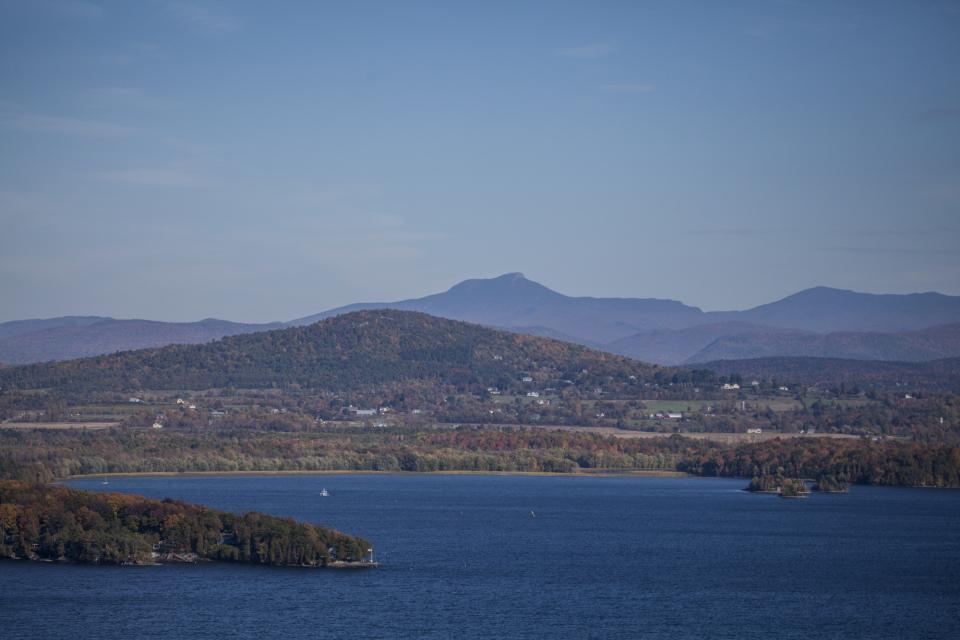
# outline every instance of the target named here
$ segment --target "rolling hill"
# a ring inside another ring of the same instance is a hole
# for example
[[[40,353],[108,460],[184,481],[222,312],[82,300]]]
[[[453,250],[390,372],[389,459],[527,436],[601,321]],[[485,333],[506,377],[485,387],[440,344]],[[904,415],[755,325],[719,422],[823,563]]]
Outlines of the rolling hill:
[[[681,329],[661,329],[638,333],[602,346],[604,349],[649,362],[664,364],[675,364],[685,362],[692,362],[691,357],[725,338],[738,338],[748,345],[765,338],[773,340],[815,335],[797,330],[763,326],[744,322],[731,321],[699,325]]]
[[[960,296],[949,296],[933,292],[906,294],[870,294],[825,287],[815,287],[797,293],[775,302],[738,312],[715,312],[707,315],[715,319],[739,320],[761,325],[782,327],[823,333],[846,331],[889,332],[912,331],[934,326],[960,322]]]
[[[23,335],[43,330],[64,327],[82,327],[106,320],[111,320],[111,318],[99,316],[64,316],[55,318],[18,320],[0,323],[0,339]]]

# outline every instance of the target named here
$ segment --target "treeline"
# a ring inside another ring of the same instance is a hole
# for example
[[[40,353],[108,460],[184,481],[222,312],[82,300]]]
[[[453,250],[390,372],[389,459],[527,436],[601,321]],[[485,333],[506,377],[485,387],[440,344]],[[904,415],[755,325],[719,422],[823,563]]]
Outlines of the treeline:
[[[157,472],[308,471],[478,471],[574,473],[583,470],[653,470],[680,471],[704,476],[751,477],[768,475],[815,479],[829,474],[841,482],[879,485],[960,487],[960,447],[900,441],[872,441],[868,439],[814,438],[773,439],[751,444],[729,445],[678,436],[655,438],[618,438],[584,432],[502,427],[462,427],[455,429],[382,428],[289,432],[266,432],[255,430],[183,431],[116,429],[93,432],[0,430],[0,475],[34,482],[85,474]]]
[[[0,480],[0,558],[52,560],[107,564],[138,564],[170,559],[205,560],[319,567],[338,561],[360,561],[369,547],[368,541],[329,529],[258,513],[234,514],[171,500],[158,501],[135,496],[86,492],[61,487]]]
[[[680,460],[679,453],[695,441],[683,439],[626,440],[579,432],[559,432],[536,429],[461,428],[452,430],[402,428],[338,429],[304,432],[267,432],[256,430],[191,431],[116,429],[97,431],[43,430],[0,430],[0,474],[34,483],[72,476],[105,473],[277,471],[414,471],[575,472],[582,469],[640,469],[675,470]]]
[[[874,441],[865,439],[806,438],[772,440],[729,447],[713,445],[684,459],[678,469],[697,475],[746,477],[779,476],[797,478],[818,478],[829,476],[837,483],[924,487],[960,487],[960,447],[897,441]]]

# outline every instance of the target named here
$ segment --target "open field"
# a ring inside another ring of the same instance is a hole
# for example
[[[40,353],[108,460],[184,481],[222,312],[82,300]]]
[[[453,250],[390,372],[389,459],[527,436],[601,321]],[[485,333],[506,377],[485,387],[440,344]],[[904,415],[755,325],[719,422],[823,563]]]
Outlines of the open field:
[[[686,413],[697,412],[703,409],[732,403],[739,404],[740,399],[731,397],[715,400],[642,400],[648,411],[653,413],[662,412],[679,412]],[[775,412],[779,412],[795,410],[802,408],[802,404],[792,397],[780,396],[750,396],[745,399],[746,404],[751,407],[758,406],[764,408],[768,407]]]
[[[715,432],[684,432],[676,434],[688,438],[703,440],[708,440],[725,443],[757,442],[779,438],[789,439],[796,438],[821,438],[858,439],[859,436],[844,434],[814,434],[769,432],[758,434]],[[595,427],[560,426],[551,428],[566,430],[593,432],[620,438],[633,439],[667,437],[674,434],[623,430],[610,427]]]
[[[71,430],[101,430],[117,426],[120,422],[5,422],[0,424],[0,428],[5,429],[17,429],[21,430],[36,429]]]
[[[808,434],[794,433],[784,433],[769,431],[759,434],[719,432],[691,432],[667,433],[618,429],[614,427],[607,427],[568,425],[501,424],[474,424],[462,423],[454,424],[437,425],[438,428],[454,428],[460,426],[485,427],[492,428],[514,428],[571,431],[582,432],[627,439],[641,439],[662,438],[678,435],[688,438],[702,440],[709,440],[724,443],[756,442],[776,439],[811,438],[857,439],[861,436],[847,434],[819,433]]]

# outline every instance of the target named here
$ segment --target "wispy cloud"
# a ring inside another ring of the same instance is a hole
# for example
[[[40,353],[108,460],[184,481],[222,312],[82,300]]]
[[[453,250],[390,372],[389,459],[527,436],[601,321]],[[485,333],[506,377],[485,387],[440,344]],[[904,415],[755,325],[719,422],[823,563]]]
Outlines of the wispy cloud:
[[[615,45],[608,43],[593,43],[584,45],[561,49],[556,52],[558,56],[574,59],[590,60],[597,59],[607,56],[613,53],[616,49]]]
[[[104,14],[103,8],[97,4],[83,0],[34,0],[36,6],[53,14],[66,18],[88,20],[101,18]]]
[[[164,109],[178,106],[175,101],[156,97],[148,94],[137,88],[114,86],[106,86],[88,90],[83,93],[83,100],[91,106],[99,108],[115,108]]]
[[[106,171],[95,174],[96,179],[104,181],[135,186],[185,188],[206,186],[209,182],[193,174],[179,169],[163,168],[141,168],[139,169],[130,169]]]
[[[750,237],[790,233],[794,230],[787,229],[783,229],[756,227],[717,227],[713,228],[704,228],[692,229],[687,231],[687,235],[699,236]]]
[[[603,90],[611,93],[631,95],[650,93],[654,92],[657,88],[651,84],[623,83],[625,84],[607,84],[600,86]]]
[[[130,45],[120,50],[108,51],[92,56],[91,59],[107,66],[116,67],[125,67],[143,60],[158,60],[167,57],[167,51],[161,46],[151,42],[143,42]]]
[[[871,247],[849,246],[830,246],[819,249],[824,252],[857,254],[864,255],[955,255],[957,250],[953,249],[911,248],[905,247]]]
[[[64,205],[56,197],[46,194],[13,191],[0,189],[0,221],[10,222],[21,221],[25,219],[34,220],[40,219],[45,223],[48,219],[46,215],[57,210]]]
[[[943,108],[936,108],[923,111],[918,114],[918,121],[930,124],[952,122],[960,122],[960,107],[947,107]]]
[[[94,136],[115,136],[131,134],[139,130],[136,127],[110,122],[81,119],[69,117],[22,113],[0,114],[0,128],[42,133],[83,135]]]
[[[170,13],[184,26],[196,32],[208,35],[222,35],[238,31],[242,25],[238,18],[224,9],[210,4],[202,4],[191,2],[178,2],[168,2],[167,7]]]
[[[960,227],[943,226],[918,226],[907,228],[880,228],[860,229],[853,231],[848,231],[845,233],[864,237],[893,237],[897,238],[906,237],[911,237],[940,236],[952,234],[960,234]]]

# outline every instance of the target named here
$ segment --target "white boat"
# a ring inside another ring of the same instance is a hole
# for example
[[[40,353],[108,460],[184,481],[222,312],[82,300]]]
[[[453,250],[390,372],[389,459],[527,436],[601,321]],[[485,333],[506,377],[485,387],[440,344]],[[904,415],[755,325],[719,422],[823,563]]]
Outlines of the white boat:
[[[321,497],[325,497],[329,496],[329,492],[324,488],[322,488],[319,494]]]

